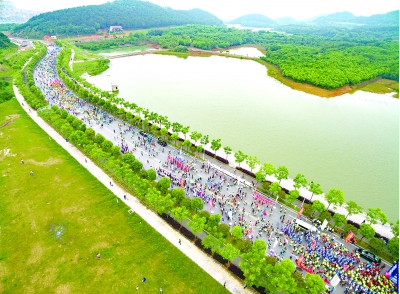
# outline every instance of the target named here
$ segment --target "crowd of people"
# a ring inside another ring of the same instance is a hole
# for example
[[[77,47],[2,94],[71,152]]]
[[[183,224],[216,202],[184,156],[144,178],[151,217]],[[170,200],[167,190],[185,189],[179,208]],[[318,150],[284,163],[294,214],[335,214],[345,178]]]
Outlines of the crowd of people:
[[[188,156],[181,150],[172,149],[168,148],[168,152],[164,151],[164,146],[157,146],[150,135],[142,135],[132,126],[117,119],[103,110],[81,99],[68,89],[58,77],[55,62],[60,49],[54,45],[48,45],[48,52],[35,69],[34,76],[35,83],[41,90],[50,104],[59,106],[79,118],[89,126],[96,129],[119,146],[123,153],[133,153],[145,166],[154,168],[159,176],[165,176],[171,179],[172,185],[176,187],[182,187],[188,197],[198,197],[202,199],[205,208],[212,213],[221,213],[222,221],[232,227],[237,225],[241,227],[245,238],[253,242],[256,238],[264,240],[268,246],[268,253],[279,260],[283,258],[289,258],[295,260],[298,266],[311,273],[319,274],[328,285],[335,275],[339,275],[345,293],[366,293],[371,294],[394,293],[395,289],[391,282],[382,275],[379,265],[361,261],[359,255],[344,245],[330,238],[327,232],[318,229],[316,233],[302,230],[294,221],[296,214],[287,214],[287,209],[282,206],[278,209],[274,199],[259,194],[254,189],[254,184],[245,181],[243,176],[232,174],[213,164]]]

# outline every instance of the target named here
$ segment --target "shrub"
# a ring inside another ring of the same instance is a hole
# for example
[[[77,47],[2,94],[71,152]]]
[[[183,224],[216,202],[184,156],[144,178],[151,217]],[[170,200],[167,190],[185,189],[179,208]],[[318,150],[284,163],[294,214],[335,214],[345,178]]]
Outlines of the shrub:
[[[322,222],[323,221],[326,219],[329,222],[331,220],[332,216],[328,211],[325,211],[320,214],[318,219]]]
[[[350,224],[346,224],[348,225],[345,225],[344,230],[344,235],[346,236],[350,231],[354,233],[356,235],[358,231],[358,229],[354,226]]]
[[[247,253],[251,251],[252,249],[252,244],[250,240],[246,239],[245,241],[242,241],[239,247],[239,248],[242,253]]]
[[[228,225],[226,224],[221,224],[218,226],[218,230],[221,234],[222,232],[222,234],[225,239],[228,235],[230,231],[230,229]],[[251,245],[251,242],[250,243]]]

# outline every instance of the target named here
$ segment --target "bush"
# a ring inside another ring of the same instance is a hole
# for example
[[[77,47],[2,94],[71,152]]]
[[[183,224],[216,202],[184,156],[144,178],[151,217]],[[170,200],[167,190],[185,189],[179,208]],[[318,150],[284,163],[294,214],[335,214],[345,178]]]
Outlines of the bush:
[[[375,253],[379,253],[384,251],[385,247],[385,245],[384,241],[375,237],[369,241],[369,246],[371,250],[371,252]]]
[[[210,216],[210,213],[208,211],[204,210],[202,211],[201,211],[198,213],[199,217],[203,217],[207,219],[206,220],[207,222]]]
[[[153,169],[151,168],[146,171],[147,173],[148,179],[151,181],[155,181],[157,176],[156,171]]]
[[[218,230],[221,234],[222,232],[222,234],[225,239],[228,235],[230,231],[230,229],[228,225],[226,224],[221,224],[218,226]]]
[[[356,235],[358,231],[358,229],[354,226],[350,224],[346,224],[348,225],[345,225],[344,230],[344,235],[347,236],[347,235],[350,231],[354,233]]]
[[[303,208],[304,206],[303,215],[310,217],[313,211],[312,209],[312,205],[310,204],[305,204],[304,203]]]
[[[332,216],[328,211],[325,211],[320,214],[318,219],[322,222],[326,219],[329,222],[331,220]]]
[[[246,239],[245,241],[242,241],[239,247],[239,248],[242,253],[247,253],[251,251],[252,249],[252,244],[250,240]]]

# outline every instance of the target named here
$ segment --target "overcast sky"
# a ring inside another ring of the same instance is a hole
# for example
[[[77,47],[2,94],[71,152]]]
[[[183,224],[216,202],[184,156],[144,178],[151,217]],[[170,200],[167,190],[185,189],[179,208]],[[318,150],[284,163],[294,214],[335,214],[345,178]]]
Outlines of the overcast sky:
[[[151,0],[150,2],[163,6],[168,6],[174,9],[186,9],[199,8],[207,11],[215,15],[222,20],[231,20],[235,18],[246,14],[255,13],[263,14],[273,19],[285,16],[289,16],[301,20],[323,14],[345,11],[349,11],[356,15],[363,15],[368,16],[374,14],[384,13],[399,9],[400,0],[381,0],[377,1],[359,0],[332,0],[328,1],[320,0],[242,0],[178,0]],[[104,0],[12,0],[18,8],[32,10],[43,11],[47,11],[92,4],[100,4],[108,2]]]

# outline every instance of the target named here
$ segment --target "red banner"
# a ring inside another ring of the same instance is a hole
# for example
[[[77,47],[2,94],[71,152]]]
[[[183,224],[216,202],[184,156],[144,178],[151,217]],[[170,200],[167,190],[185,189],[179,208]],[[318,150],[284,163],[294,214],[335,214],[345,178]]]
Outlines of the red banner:
[[[354,233],[350,231],[346,237],[345,240],[346,243],[349,243],[354,237]]]
[[[304,259],[304,256],[302,255],[300,255],[296,262],[297,265],[300,266],[301,266]]]
[[[304,207],[302,206],[299,211],[297,215],[297,218],[300,218],[304,210]]]

